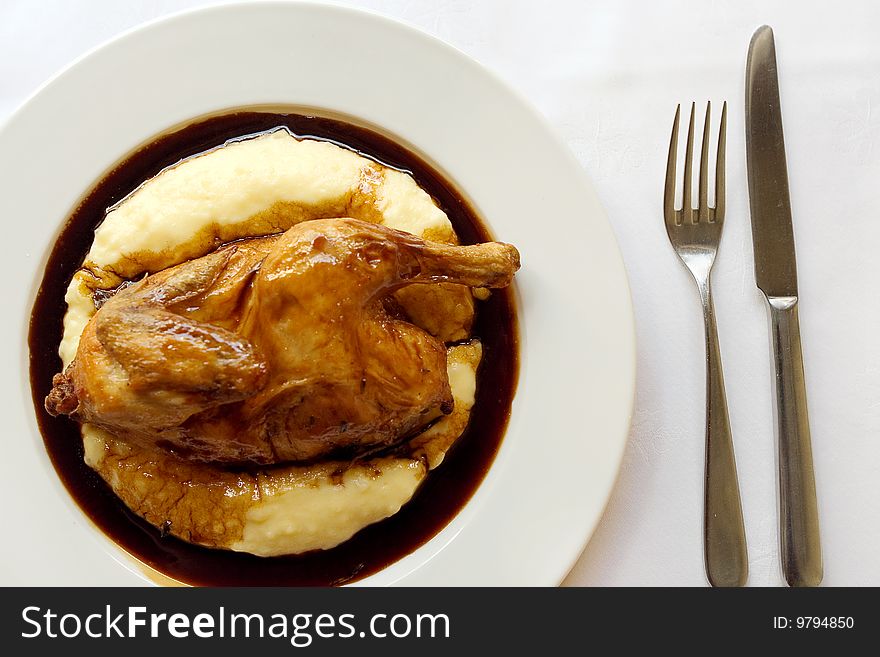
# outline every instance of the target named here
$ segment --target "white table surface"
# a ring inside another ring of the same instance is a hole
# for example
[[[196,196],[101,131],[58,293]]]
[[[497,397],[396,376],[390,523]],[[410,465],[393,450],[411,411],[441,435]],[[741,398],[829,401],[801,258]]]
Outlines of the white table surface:
[[[825,585],[880,585],[880,294],[880,218],[876,192],[880,173],[880,2],[790,2],[717,0],[709,2],[564,1],[364,0],[350,2],[406,21],[450,42],[494,71],[538,106],[573,150],[595,184],[617,235],[629,273],[638,334],[638,379],[635,414],[620,477],[602,521],[565,583],[569,585],[704,585],[701,532],[704,412],[702,321],[696,289],[669,246],[661,217],[662,178],[675,103],[729,100],[728,203],[725,233],[714,275],[719,330],[746,523],[752,585],[782,585],[778,554],[770,351],[766,311],[754,283],[745,168],[743,110],[745,53],[753,29],[766,22],[775,28],[800,279],[801,319],[825,561]],[[145,20],[205,3],[195,0],[122,2],[115,0],[0,0],[0,121],[52,74],[90,48]]]

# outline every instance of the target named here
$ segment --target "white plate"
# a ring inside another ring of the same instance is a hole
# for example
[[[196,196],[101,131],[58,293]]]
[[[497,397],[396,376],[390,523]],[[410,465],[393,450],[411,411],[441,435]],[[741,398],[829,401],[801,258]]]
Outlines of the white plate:
[[[614,485],[627,435],[634,393],[635,347],[630,297],[622,259],[597,197],[577,162],[528,103],[476,63],[449,46],[407,26],[367,13],[325,5],[260,3],[204,9],[164,19],[128,33],[86,55],[46,84],[0,130],[0,209],[7,245],[0,258],[7,318],[0,334],[2,357],[4,523],[0,584],[136,584],[148,581],[137,564],[95,529],[67,495],[48,459],[35,423],[28,382],[26,334],[31,305],[53,237],[81,195],[118,159],[151,136],[188,119],[221,109],[264,103],[294,104],[347,113],[387,129],[426,155],[466,193],[498,238],[518,245],[524,266],[517,276],[522,344],[520,380],[509,427],[496,461],[471,501],[435,539],[362,583],[421,585],[555,585],[565,576],[594,529]]]

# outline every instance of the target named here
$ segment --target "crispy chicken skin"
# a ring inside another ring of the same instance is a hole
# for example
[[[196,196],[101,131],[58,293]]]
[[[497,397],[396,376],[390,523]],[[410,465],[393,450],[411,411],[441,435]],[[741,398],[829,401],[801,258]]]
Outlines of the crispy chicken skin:
[[[74,362],[55,378],[46,403],[47,411],[102,426],[124,441],[161,447],[194,461],[261,464],[311,460],[337,453],[362,453],[399,442],[452,408],[444,345],[430,334],[389,312],[388,295],[408,284],[451,283],[477,287],[505,287],[519,266],[517,249],[501,242],[458,247],[428,242],[407,233],[352,219],[328,219],[302,222],[282,234],[229,244],[206,256],[163,270],[123,289],[105,302],[86,326]]]

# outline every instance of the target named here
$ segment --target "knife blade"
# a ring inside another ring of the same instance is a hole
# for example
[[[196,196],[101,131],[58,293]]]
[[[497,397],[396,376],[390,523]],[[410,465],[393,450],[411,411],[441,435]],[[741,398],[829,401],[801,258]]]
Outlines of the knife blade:
[[[746,134],[749,190],[756,279],[757,285],[768,297],[798,297],[795,251],[778,83],[774,36],[771,28],[764,26],[756,31],[751,41],[747,63],[746,108]]]
[[[769,303],[775,374],[774,378],[779,487],[780,547],[783,573],[790,586],[816,586],[822,581],[823,569],[819,531],[818,512],[798,314],[798,291],[794,241],[778,83],[774,36],[771,28],[764,26],[756,31],[751,41],[746,68],[746,136],[748,179],[757,286],[763,291]]]

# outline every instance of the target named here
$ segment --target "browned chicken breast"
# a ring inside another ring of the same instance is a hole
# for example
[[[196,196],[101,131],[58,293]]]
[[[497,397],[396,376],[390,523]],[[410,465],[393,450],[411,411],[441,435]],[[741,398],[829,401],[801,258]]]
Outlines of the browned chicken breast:
[[[85,327],[74,362],[58,376],[45,404],[49,412],[96,424],[127,441],[160,446],[190,460],[232,463],[274,463],[309,460],[340,453],[361,453],[397,443],[453,409],[443,343],[394,312],[388,295],[408,284],[450,283],[489,288],[507,286],[520,263],[516,248],[499,242],[457,247],[424,241],[410,234],[349,218],[302,222],[280,235],[229,244],[206,256],[172,267],[124,288],[107,300]]]

